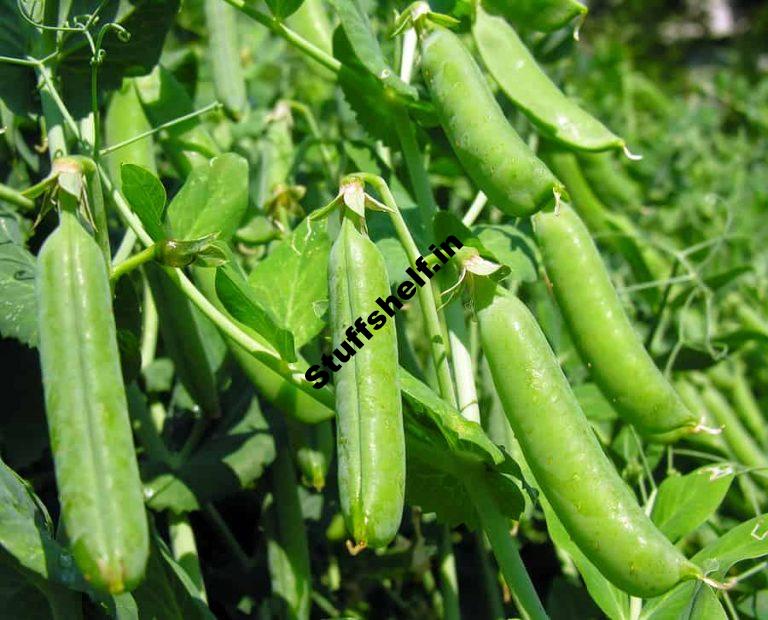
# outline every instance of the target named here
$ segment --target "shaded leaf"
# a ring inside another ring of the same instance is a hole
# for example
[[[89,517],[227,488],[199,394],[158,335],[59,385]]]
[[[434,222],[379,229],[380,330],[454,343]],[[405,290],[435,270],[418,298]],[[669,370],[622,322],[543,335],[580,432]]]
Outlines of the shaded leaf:
[[[166,195],[165,188],[157,177],[150,171],[140,166],[128,163],[123,163],[120,169],[122,192],[133,210],[138,216],[151,238],[156,242],[166,237],[162,224],[163,212],[166,202]]]

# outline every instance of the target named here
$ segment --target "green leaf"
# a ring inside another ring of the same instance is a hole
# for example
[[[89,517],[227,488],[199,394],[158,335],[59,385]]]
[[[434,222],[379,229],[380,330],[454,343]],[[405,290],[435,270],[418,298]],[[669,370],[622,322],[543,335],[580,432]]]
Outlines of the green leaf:
[[[128,163],[123,163],[120,169],[121,176],[122,192],[133,210],[137,215],[153,240],[160,241],[166,237],[162,224],[163,212],[166,202],[166,195],[165,188],[157,177],[150,171],[140,166]]]
[[[270,343],[277,351],[283,359],[289,362],[297,361],[293,338],[291,332],[282,327],[272,313],[257,300],[258,296],[247,281],[231,263],[217,269],[215,283],[217,296],[230,314],[238,321],[252,329]]]
[[[99,15],[99,26],[111,22],[120,24],[131,35],[128,41],[123,40],[113,31],[107,33],[101,46],[105,53],[99,69],[98,87],[101,93],[119,88],[124,77],[143,75],[151,71],[159,60],[166,34],[170,28],[179,10],[180,0],[122,0],[106,3]],[[66,105],[76,118],[84,117],[91,109],[90,88],[90,71],[92,52],[83,36],[69,38],[62,55],[63,59],[58,70],[61,78],[62,94]],[[79,0],[72,2],[68,18],[93,12],[100,4],[100,0]]]
[[[663,596],[649,601],[644,609],[641,618],[645,620],[666,620],[671,618],[689,620],[727,620],[728,618],[714,591],[700,581],[688,581],[681,584]]]
[[[297,11],[301,6],[304,0],[266,0],[266,4],[269,6],[270,10],[275,17],[279,19],[285,19]]]
[[[702,467],[686,475],[672,475],[666,478],[659,487],[651,516],[652,520],[667,537],[674,542],[693,531],[703,523],[715,512],[727,493],[734,478],[734,468],[726,464],[724,465]]]
[[[214,616],[200,596],[196,588],[184,570],[176,563],[164,542],[155,531],[152,541],[145,580],[132,593],[138,609],[138,618],[154,618],[166,620],[215,620]]]
[[[194,169],[181,189],[169,205],[167,212],[167,222],[173,237],[181,239],[197,239],[213,233],[218,233],[218,239],[226,242],[232,237],[238,228],[248,205],[248,165],[245,159],[233,153],[226,153],[210,160],[208,164],[199,166]]]
[[[43,505],[26,483],[10,468],[0,460],[0,547],[12,557],[19,566],[45,579],[73,588],[84,590],[86,586],[69,551],[53,539],[51,520]]]
[[[23,247],[0,233],[0,336],[15,338],[30,347],[36,346],[38,337],[37,316],[37,306],[35,294],[36,268],[36,258]]]
[[[33,94],[35,90],[35,75],[32,67],[13,65],[6,63],[0,63],[0,100],[15,114],[19,116],[26,116],[35,109]],[[22,18],[18,10],[16,0],[0,0],[0,55],[15,58],[23,59],[31,50],[32,43],[39,35],[31,25]],[[24,0],[22,4],[28,12],[34,3],[30,0]]]
[[[408,502],[421,507],[425,512],[435,512],[441,522],[452,526],[464,523],[476,530],[481,524],[465,486],[478,476],[485,478],[498,509],[510,519],[518,517],[525,503],[519,487],[524,484],[519,467],[504,453],[487,438],[478,424],[464,419],[459,412],[446,403],[427,386],[401,368],[399,378],[404,399],[409,405],[405,419],[408,462],[406,492]]]
[[[0,551],[0,607],[3,617],[10,618],[58,619],[77,620],[82,619],[82,598],[79,593],[65,588],[54,583],[45,581],[26,571],[20,571],[11,566],[6,555]]]
[[[499,262],[511,269],[511,277],[517,282],[535,282],[538,278],[538,271],[533,242],[528,236],[524,234],[516,227],[508,225],[491,225],[480,225],[473,228],[473,232],[487,249],[494,255]]]
[[[414,87],[402,81],[386,60],[373,30],[368,16],[361,9],[356,0],[331,0],[339,18],[350,47],[361,66],[377,79],[386,90],[391,90],[400,95],[410,98],[417,99],[417,92]]]
[[[328,299],[327,268],[330,245],[328,235],[317,224],[309,232],[306,218],[296,229],[290,237],[283,240],[272,248],[268,257],[257,264],[248,276],[253,296],[269,309],[274,316],[281,317],[282,324],[293,334],[296,348],[301,348],[321,332],[326,321],[313,310],[316,304]]]
[[[145,490],[148,505],[155,510],[170,510],[175,513],[181,513],[198,510],[204,503],[217,500],[248,487],[261,476],[263,471],[274,459],[275,451],[273,439],[255,397],[242,417],[216,433],[208,440],[184,463],[174,472],[165,470],[156,464],[151,464],[144,470]]]
[[[763,514],[738,525],[716,540],[705,547],[691,559],[706,571],[709,577],[720,580],[724,579],[726,574],[734,564],[745,560],[758,558],[768,555],[768,514]]]

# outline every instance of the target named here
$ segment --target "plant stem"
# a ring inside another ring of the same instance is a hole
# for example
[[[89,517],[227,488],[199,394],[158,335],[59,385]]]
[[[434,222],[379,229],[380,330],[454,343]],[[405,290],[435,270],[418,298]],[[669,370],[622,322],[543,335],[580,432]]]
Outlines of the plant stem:
[[[211,111],[220,109],[222,106],[221,102],[216,101],[200,109],[158,125],[149,130],[143,132],[123,141],[113,144],[98,151],[100,156],[104,156],[126,146],[171,127],[184,122],[188,120],[205,114]]]
[[[207,602],[207,595],[203,579],[194,532],[188,518],[185,514],[175,514],[170,512],[168,518],[170,544],[174,558],[185,571],[197,588],[201,598]]]
[[[457,299],[448,304],[445,310],[445,314],[449,332],[449,340],[453,370],[457,394],[457,406],[463,418],[481,424],[480,412],[472,360],[469,348],[469,338],[464,314],[460,299]]]
[[[529,620],[547,620],[547,615],[520,557],[516,544],[510,534],[508,520],[499,510],[493,499],[486,482],[481,473],[466,476],[466,488],[471,497],[502,573],[522,616]]]
[[[141,368],[143,372],[155,358],[156,353],[159,324],[159,319],[157,311],[148,282],[144,278],[142,325],[141,356]]]
[[[305,39],[288,27],[281,21],[262,12],[252,6],[244,0],[223,0],[261,24],[299,49],[308,56],[323,66],[335,73],[339,73],[342,63],[335,58]]]
[[[462,222],[465,226],[469,227],[473,225],[477,218],[481,213],[487,203],[487,196],[480,190],[475,197],[463,219],[462,217]]]
[[[155,255],[155,245],[153,244],[139,252],[130,256],[120,263],[114,266],[110,278],[112,284],[116,283],[119,278],[137,268],[143,264],[154,259]]]
[[[459,601],[459,596],[455,557],[451,540],[451,531],[449,527],[444,527],[441,532],[440,539],[439,573],[443,608],[443,618],[446,620],[460,620],[461,616]]]
[[[456,402],[450,368],[447,348],[437,309],[435,297],[431,286],[426,285],[417,288],[420,304],[426,325],[441,396],[452,405],[456,407]],[[367,173],[361,173],[361,178],[374,187],[381,196],[385,205],[391,209],[390,216],[397,235],[406,253],[410,264],[415,268],[416,260],[421,256],[403,217],[398,208],[394,198],[386,183],[381,177]]]
[[[32,210],[35,206],[35,202],[20,192],[4,184],[0,184],[0,199],[24,210]]]

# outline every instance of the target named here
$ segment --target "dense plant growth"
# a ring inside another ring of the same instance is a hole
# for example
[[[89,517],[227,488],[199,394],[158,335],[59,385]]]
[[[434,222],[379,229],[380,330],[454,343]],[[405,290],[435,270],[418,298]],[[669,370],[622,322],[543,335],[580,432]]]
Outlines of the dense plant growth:
[[[581,2],[574,0],[394,2],[299,0],[0,0],[0,355],[5,365],[0,443],[0,616],[12,618],[556,618],[667,619],[768,618],[768,315],[768,76],[768,11],[760,2]]]

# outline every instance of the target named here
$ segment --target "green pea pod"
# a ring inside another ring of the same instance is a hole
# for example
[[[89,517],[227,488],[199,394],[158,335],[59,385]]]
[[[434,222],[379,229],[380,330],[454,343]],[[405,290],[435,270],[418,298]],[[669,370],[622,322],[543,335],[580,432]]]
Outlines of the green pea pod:
[[[301,475],[303,484],[321,492],[325,486],[327,473],[332,456],[334,439],[332,426],[329,420],[315,425],[305,425],[288,418],[286,421],[290,438],[290,443],[298,469]]]
[[[579,153],[579,164],[587,181],[594,192],[603,202],[611,207],[619,209],[625,209],[642,205],[643,201],[642,191],[638,184],[619,166],[618,162],[614,161],[612,153]]]
[[[700,569],[686,559],[652,523],[604,453],[540,328],[526,306],[513,295],[488,282],[482,282],[474,289],[481,343],[497,390],[508,419],[538,486],[573,540],[592,563],[616,586],[635,596],[650,597],[661,595],[683,580],[702,577]]]
[[[220,416],[220,406],[214,370],[203,343],[203,337],[200,331],[200,322],[208,320],[193,307],[188,299],[168,276],[160,265],[150,262],[145,265],[145,271],[152,293],[159,319],[159,327],[166,353],[172,360],[179,379],[191,397],[207,416],[216,417]]]
[[[578,17],[581,21],[585,18],[588,10],[586,6],[576,0],[482,0],[482,6],[490,13],[503,16],[520,27],[543,32],[549,32],[562,28]]]
[[[597,249],[585,225],[570,206],[562,203],[557,210],[537,214],[533,220],[535,233],[554,294],[577,349],[592,374],[597,385],[624,419],[635,426],[640,433],[656,441],[672,442],[687,434],[698,431],[699,420],[687,409],[646,351],[624,310]]]
[[[110,147],[148,131],[152,128],[144,112],[136,91],[134,80],[129,78],[124,80],[120,89],[114,92],[110,99],[105,120],[105,129],[106,145]],[[109,174],[113,182],[120,189],[122,181],[120,171],[121,163],[130,163],[141,166],[157,175],[153,141],[151,135],[139,140],[119,148],[106,156]]]
[[[333,28],[327,14],[322,0],[304,0],[299,8],[287,18],[287,22],[290,27],[305,39],[329,55],[333,55]],[[315,61],[311,61],[312,66],[319,75],[327,80],[335,80],[335,75],[329,70]]]
[[[326,390],[317,390],[307,383],[307,388],[303,390],[291,384],[266,364],[249,353],[230,339],[226,339],[230,351],[241,369],[257,390],[259,395],[288,415],[301,422],[308,424],[315,424],[331,419],[335,416],[332,403],[334,397]],[[221,311],[227,313],[216,293],[215,282],[215,269],[195,267],[194,272],[196,283],[205,296]],[[250,335],[258,341],[262,341],[258,335],[251,331]]]
[[[208,47],[212,80],[216,97],[223,105],[226,112],[236,120],[240,119],[247,110],[248,104],[245,81],[241,65],[237,26],[237,9],[219,0],[205,0],[205,12],[209,35]]]
[[[712,368],[709,374],[711,379],[716,386],[730,396],[734,409],[741,421],[761,446],[768,446],[768,429],[762,412],[744,372],[743,364],[738,363],[731,366],[718,365]]]
[[[749,432],[744,427],[728,401],[712,384],[710,380],[702,375],[695,375],[695,379],[701,390],[701,399],[710,414],[722,428],[722,436],[736,458],[745,466],[768,470],[768,458]],[[768,480],[764,475],[759,475],[754,478],[764,489],[768,490]]]
[[[97,244],[78,222],[74,212],[62,211],[59,227],[49,236],[39,253],[38,301],[41,361],[48,423],[63,521],[76,563],[87,580],[97,588],[114,594],[135,588],[143,577],[149,552],[148,529],[120,365],[108,275],[104,259]]]
[[[485,66],[507,96],[544,135],[574,149],[589,151],[599,151],[624,148],[625,143],[599,121],[566,96],[543,71],[513,28],[503,19],[489,14],[478,5],[472,28],[473,36]]]
[[[312,590],[308,542],[298,492],[298,487],[288,447],[285,443],[278,441],[277,456],[271,467],[270,475],[272,495],[267,497],[263,516],[267,545],[268,566],[273,596],[279,607],[275,616],[292,620],[304,620],[309,618]]]
[[[620,214],[609,211],[596,195],[582,173],[579,162],[574,154],[565,150],[548,146],[543,151],[543,158],[553,171],[564,184],[571,200],[573,208],[586,224],[592,234],[599,237],[600,242],[618,254],[626,258],[637,281],[642,282],[662,279],[668,276],[670,267],[660,254],[651,246],[641,241],[641,235],[632,221]],[[658,304],[660,296],[658,290],[650,287],[641,293],[649,303]]]
[[[135,79],[136,90],[145,112],[153,128],[193,112],[193,103],[188,93],[169,71],[158,64],[149,75]],[[162,131],[158,140],[180,176],[186,177],[193,168],[202,164],[207,164],[209,159],[221,153],[210,135],[201,124],[199,118],[195,117],[174,125]]]
[[[429,91],[443,128],[460,162],[471,178],[496,206],[510,216],[527,216],[554,202],[560,184],[544,163],[537,158],[506,119],[477,64],[455,33],[435,25],[422,42],[422,68]]]
[[[395,537],[400,524],[404,502],[405,472],[405,445],[398,374],[398,360],[396,330],[391,319],[357,350],[346,339],[346,330],[359,317],[367,317],[374,309],[375,299],[389,296],[389,282],[383,257],[373,242],[357,229],[349,214],[343,218],[340,232],[331,250],[329,268],[330,308],[334,357],[339,361],[348,360],[335,375],[337,423],[337,448],[339,491],[342,509],[348,530],[352,534],[358,550],[368,546],[376,548],[385,546]]]

